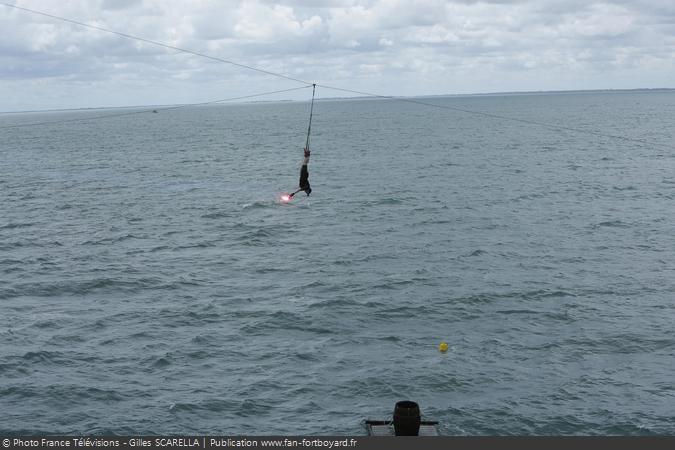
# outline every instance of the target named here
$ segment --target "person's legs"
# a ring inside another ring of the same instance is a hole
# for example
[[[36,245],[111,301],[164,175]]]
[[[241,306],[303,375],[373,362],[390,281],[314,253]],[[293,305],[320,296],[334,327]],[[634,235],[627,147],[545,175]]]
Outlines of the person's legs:
[[[299,184],[299,188],[297,191],[290,194],[290,197],[293,197],[296,193],[304,190],[308,196],[311,191],[308,179],[309,175],[308,170],[308,165],[310,156],[310,152],[308,149],[304,149],[304,157],[301,168],[300,175]]]
[[[303,163],[300,174],[299,186],[302,190],[303,189],[309,184],[308,179],[309,174],[308,173],[308,168],[306,163]]]

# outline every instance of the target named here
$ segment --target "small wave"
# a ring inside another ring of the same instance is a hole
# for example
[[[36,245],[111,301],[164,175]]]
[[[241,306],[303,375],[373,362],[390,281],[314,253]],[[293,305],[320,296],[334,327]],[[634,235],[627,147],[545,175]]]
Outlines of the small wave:
[[[159,368],[163,368],[168,366],[171,365],[171,361],[167,358],[163,357],[161,357],[152,363],[152,367]]]
[[[35,387],[18,388],[19,393],[26,397],[33,397],[46,398],[61,402],[81,402],[87,399],[91,399],[99,401],[123,401],[123,396],[119,393],[112,390],[89,387],[85,387],[73,385],[52,385],[45,388]]]
[[[572,322],[576,321],[573,317],[569,315],[568,311],[563,311],[565,312],[550,312],[544,313],[544,316],[551,319],[566,322]]]
[[[23,223],[13,223],[9,223],[4,225],[0,225],[0,230],[5,230],[21,228],[26,228],[34,225],[36,224],[31,222]]]
[[[185,245],[181,245],[174,247],[172,247],[172,250],[181,250],[197,248],[206,248],[215,247],[218,241],[214,240],[210,241],[204,241],[196,243]]]
[[[19,296],[19,294],[17,290],[12,288],[0,288],[0,300],[4,300],[12,298]]]
[[[131,239],[145,239],[145,237],[133,235],[134,234],[126,234],[126,235],[114,237],[110,237],[97,240],[87,240],[80,245],[105,245],[112,244],[125,241]]]
[[[249,239],[258,238],[262,238],[271,237],[272,235],[270,232],[262,228],[258,228],[249,232],[244,236],[242,237]]]
[[[248,240],[245,240],[240,244],[247,247],[254,247],[265,246],[266,242],[262,240],[258,239],[252,239]]]
[[[613,186],[613,189],[617,191],[635,191],[638,189],[634,186],[630,185],[628,186]]]
[[[413,225],[413,226],[424,225],[441,225],[454,224],[456,220],[444,219],[433,218],[431,219],[426,219],[420,222]]]
[[[312,288],[321,288],[330,287],[331,289],[335,286],[334,285],[326,283],[326,282],[318,280],[317,280],[310,282],[302,286],[303,289]]]
[[[293,357],[293,358],[303,362],[318,362],[320,361],[320,357],[315,353],[303,352],[297,352],[291,356]]]
[[[54,362],[54,360],[58,359],[62,356],[59,352],[38,351],[33,352],[28,352],[23,355],[21,359],[24,361],[34,363],[50,363]]]
[[[39,320],[34,323],[33,326],[37,328],[46,330],[51,329],[59,329],[61,326],[62,321],[59,319],[45,319],[43,320]]]
[[[218,212],[215,212],[202,215],[201,217],[207,219],[218,219],[230,217],[231,215],[230,213],[222,211]]]
[[[199,312],[191,311],[186,314],[186,316],[193,325],[195,321],[208,322],[218,322],[222,320],[221,314],[213,312]]]
[[[629,225],[624,222],[620,220],[615,220],[613,221],[604,221],[593,225],[593,228],[597,229],[603,227],[625,228],[629,228]]]
[[[90,387],[70,386],[65,386],[60,389],[63,398],[80,401],[83,399],[90,399],[107,402],[114,401],[120,401],[124,400],[123,395],[113,390]]]
[[[538,193],[534,193],[521,195],[512,200],[516,202],[523,201],[524,201],[542,198],[546,196],[547,194],[548,193],[539,192]]]
[[[195,410],[200,408],[197,404],[189,403],[171,403],[168,408],[171,413],[190,412],[194,411]]]
[[[0,244],[0,250],[11,250],[16,248],[31,247],[43,248],[44,247],[63,247],[63,244],[58,241],[15,241],[7,243],[4,244]]]
[[[134,333],[128,336],[129,339],[136,340],[141,339],[152,338],[152,334],[146,331],[142,331],[140,332]]]
[[[418,306],[410,306],[388,307],[384,308],[379,311],[375,312],[375,316],[384,319],[402,318],[409,317],[417,317],[425,314],[431,311],[428,307],[422,305]]]
[[[98,290],[102,290],[132,292],[161,284],[158,279],[152,278],[142,278],[134,280],[127,280],[111,278],[97,278],[91,280],[46,282],[44,283],[31,283],[20,285],[8,290],[0,290],[0,298],[6,298],[22,296],[50,297],[64,295],[84,295]]]
[[[253,201],[255,202],[243,204],[241,208],[245,210],[250,209],[260,209],[269,208],[273,206],[274,206],[274,202],[266,201]]]
[[[489,252],[479,249],[476,250],[467,255],[464,256],[468,257],[472,257],[484,255],[488,253]]]
[[[177,413],[186,412],[197,413],[201,411],[209,413],[232,413],[238,416],[243,417],[255,416],[263,413],[270,409],[268,405],[252,400],[237,401],[217,399],[210,399],[197,403],[176,403],[169,406],[170,413]]]
[[[554,290],[542,289],[540,290],[528,291],[523,294],[517,293],[512,294],[511,297],[516,297],[522,295],[526,298],[532,298],[536,299],[551,298],[562,297],[575,296],[571,293],[563,290]]]
[[[188,352],[186,355],[189,360],[202,360],[210,358],[212,354],[206,351],[202,350],[198,350],[196,351]]]
[[[13,266],[16,265],[24,263],[24,261],[22,260],[7,258],[8,259],[4,259],[0,260],[0,266],[7,265]]]
[[[340,266],[349,266],[353,264],[355,260],[345,259],[340,258],[342,259],[337,259],[332,262],[333,265]]]
[[[208,337],[203,335],[198,335],[194,337],[193,337],[191,341],[191,342],[199,344],[207,344],[211,342],[211,338]]]
[[[414,282],[411,280],[392,280],[384,283],[380,283],[373,286],[374,289],[396,289],[402,286],[404,286],[412,284]]]
[[[17,248],[23,247],[25,244],[21,242],[16,241],[14,242],[7,243],[3,244],[0,244],[0,250],[5,251],[11,250]]]
[[[358,398],[361,396],[369,397],[374,392],[380,393],[380,395],[391,396],[395,397],[399,395],[395,386],[388,380],[384,377],[372,376],[361,377],[350,382],[349,386],[341,386],[336,390],[337,394],[342,394],[347,396],[350,398]],[[340,392],[341,390],[346,392]]]
[[[19,364],[9,363],[5,364],[0,362],[0,374],[3,378],[8,379],[11,377],[23,377],[27,375],[31,372],[26,366],[25,364]]]
[[[17,387],[11,386],[6,388],[0,387],[0,398],[7,399],[22,399],[27,398],[36,397],[37,395],[32,388],[28,387]]]
[[[251,322],[242,327],[242,333],[246,334],[250,333],[252,334],[269,333],[270,330],[278,329],[289,330],[295,330],[322,335],[333,333],[328,329],[315,326],[310,320],[306,319],[302,316],[288,312],[282,311],[277,311],[261,321]]]
[[[662,339],[649,339],[633,333],[622,333],[611,336],[607,336],[596,338],[582,338],[580,337],[567,339],[563,341],[564,346],[581,349],[598,354],[602,353],[607,354],[646,354],[651,352],[655,352],[671,348],[675,342],[672,338]]]
[[[553,298],[575,296],[574,294],[563,290],[555,290],[539,289],[541,290],[523,291],[516,291],[501,293],[493,292],[476,294],[465,297],[450,299],[450,302],[455,303],[465,303],[469,304],[482,303],[490,304],[505,299],[536,299]]]
[[[264,228],[258,227],[246,227],[249,229],[243,233],[236,238],[236,241],[246,246],[259,246],[268,244],[270,242],[270,238],[274,236],[274,232]]]
[[[350,298],[335,298],[328,301],[318,302],[310,304],[308,307],[311,309],[328,309],[334,311],[340,308],[343,309],[353,308],[358,304]],[[323,291],[330,291],[327,288]]]
[[[162,355],[148,355],[141,363],[147,372],[151,372],[157,369],[162,369],[172,365],[173,363],[173,358],[170,353],[166,353]],[[145,348],[146,350],[151,346],[146,344]]]
[[[390,198],[384,198],[369,202],[366,202],[366,206],[393,205],[398,205],[403,203],[403,200],[389,197]]]
[[[511,309],[507,310],[500,310],[496,311],[497,313],[509,315],[516,314],[521,315],[519,314],[532,315],[536,315],[540,313],[541,312],[533,310],[525,309]]]

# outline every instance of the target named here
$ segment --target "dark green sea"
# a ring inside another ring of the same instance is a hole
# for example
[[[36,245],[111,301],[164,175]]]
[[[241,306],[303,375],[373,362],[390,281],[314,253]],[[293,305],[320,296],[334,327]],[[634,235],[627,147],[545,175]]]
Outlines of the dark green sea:
[[[425,418],[439,421],[443,435],[675,435],[675,95],[674,91],[472,96],[424,99],[444,109],[391,100],[319,101],[315,104],[310,168],[311,197],[300,194],[289,204],[279,203],[279,195],[296,187],[310,105],[300,102],[240,104],[186,108],[97,120],[12,128],[7,125],[88,117],[92,111],[0,115],[0,434],[364,434],[362,419],[388,419],[397,400],[417,400]],[[572,128],[576,131],[465,113],[448,107]],[[442,340],[450,344],[447,354],[436,350]]]

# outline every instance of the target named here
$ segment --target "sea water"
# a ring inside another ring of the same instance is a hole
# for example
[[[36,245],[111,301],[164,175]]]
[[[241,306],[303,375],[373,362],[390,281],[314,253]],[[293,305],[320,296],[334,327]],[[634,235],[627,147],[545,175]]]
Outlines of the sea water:
[[[0,127],[23,123],[52,123],[0,130],[0,433],[113,434],[364,434],[362,419],[389,419],[396,400],[417,400],[426,419],[439,420],[441,433],[456,435],[602,435],[675,434],[675,92],[659,91],[474,96],[417,99],[442,108],[391,100],[316,101],[309,170],[313,195],[298,194],[288,205],[278,201],[282,193],[296,189],[310,105],[302,102],[238,104],[179,109],[85,121],[61,121],[96,116],[102,112],[80,111],[1,115]],[[450,346],[445,354],[437,350],[442,340]]]

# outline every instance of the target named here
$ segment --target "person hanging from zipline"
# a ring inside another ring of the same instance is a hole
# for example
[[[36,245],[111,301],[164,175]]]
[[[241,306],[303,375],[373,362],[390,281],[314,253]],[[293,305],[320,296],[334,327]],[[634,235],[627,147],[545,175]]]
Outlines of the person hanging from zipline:
[[[309,176],[308,165],[311,152],[310,149],[310,140],[313,111],[314,99],[316,84],[313,84],[312,99],[310,109],[309,122],[307,132],[306,143],[304,149],[304,157],[301,168],[299,183],[299,189],[292,193],[282,195],[282,201],[287,202],[291,200],[297,192],[304,191],[308,197],[312,191],[308,178]]]
[[[299,189],[294,192],[289,194],[289,199],[293,197],[297,192],[303,191],[309,196],[312,191],[310,184],[308,180],[309,175],[308,170],[308,164],[311,152],[308,148],[304,148],[304,156],[301,168],[300,174],[299,185]]]

